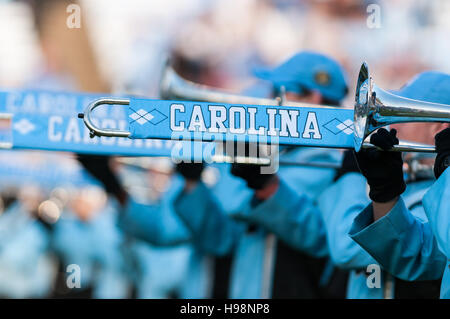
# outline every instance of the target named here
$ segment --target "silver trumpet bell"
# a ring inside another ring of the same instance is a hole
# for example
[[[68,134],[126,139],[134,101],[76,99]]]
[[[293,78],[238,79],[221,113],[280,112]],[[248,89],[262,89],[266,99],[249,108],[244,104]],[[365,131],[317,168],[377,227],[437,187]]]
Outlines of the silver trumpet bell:
[[[450,122],[450,105],[433,103],[405,98],[388,92],[376,86],[369,72],[367,64],[363,63],[360,70],[358,78],[355,98],[354,119],[354,129],[355,151],[359,151],[364,145],[365,138],[377,129],[381,127],[396,123],[417,122]],[[435,152],[434,146],[430,145],[402,141],[395,147],[398,151],[411,152]]]

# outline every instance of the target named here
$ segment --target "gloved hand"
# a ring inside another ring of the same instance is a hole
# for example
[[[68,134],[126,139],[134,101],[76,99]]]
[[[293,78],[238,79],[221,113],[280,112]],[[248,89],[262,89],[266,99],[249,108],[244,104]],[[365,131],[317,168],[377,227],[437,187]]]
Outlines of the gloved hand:
[[[434,166],[434,173],[436,178],[438,178],[450,164],[450,128],[447,128],[435,135],[435,142],[437,153]]]
[[[176,171],[182,175],[186,180],[191,181],[199,181],[201,178],[202,173],[204,168],[204,164],[202,163],[186,163],[182,162],[176,165]]]
[[[275,174],[261,174],[261,166],[253,164],[240,164],[232,163],[231,173],[235,176],[240,177],[246,181],[248,187],[255,190],[259,190],[262,189],[274,178]]]
[[[385,128],[380,128],[377,132],[372,135],[370,139],[370,143],[383,149],[383,151],[375,149],[363,149],[356,154],[358,165],[362,173],[366,178],[370,188],[369,197],[375,202],[386,202],[390,201],[404,192],[406,186],[403,175],[403,165],[402,154],[399,152],[394,152],[384,151],[391,148],[400,142],[396,136],[397,131],[393,128],[388,132]]]
[[[110,157],[106,156],[94,155],[88,155],[78,154],[77,157],[78,160],[87,171],[94,177],[101,182],[106,192],[116,197],[121,204],[124,204],[128,195],[115,174],[112,170],[109,163]]]
[[[266,187],[270,181],[273,180],[276,175],[274,174],[261,174],[261,165],[251,164],[243,164],[233,163],[231,169],[231,173],[235,176],[241,178],[246,181],[248,187],[257,191],[264,189],[265,185]],[[254,144],[244,143],[240,145],[237,142],[236,146],[235,151],[240,152],[244,151],[243,155],[235,153],[234,155],[249,156],[261,156],[260,151],[259,145]],[[256,149],[252,149],[252,147],[256,147]]]
[[[346,174],[351,172],[355,172],[360,173],[360,172],[354,151],[350,150],[345,150],[341,166],[337,171],[333,181],[336,181],[340,179],[340,178]]]

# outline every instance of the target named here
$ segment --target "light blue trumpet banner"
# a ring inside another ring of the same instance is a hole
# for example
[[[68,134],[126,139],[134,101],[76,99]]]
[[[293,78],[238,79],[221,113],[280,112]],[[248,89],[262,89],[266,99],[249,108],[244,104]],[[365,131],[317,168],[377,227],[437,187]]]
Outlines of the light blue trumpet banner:
[[[353,110],[338,108],[302,107],[247,105],[237,105],[197,102],[187,102],[141,99],[131,99],[128,107],[129,139],[174,139],[212,141],[228,141],[249,142],[260,141],[282,145],[336,148],[354,148]]]

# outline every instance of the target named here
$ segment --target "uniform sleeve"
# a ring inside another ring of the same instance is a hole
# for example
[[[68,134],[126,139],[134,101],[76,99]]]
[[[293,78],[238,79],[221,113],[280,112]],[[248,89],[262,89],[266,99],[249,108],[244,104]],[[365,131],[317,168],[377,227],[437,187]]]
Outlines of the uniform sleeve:
[[[429,221],[430,226],[437,241],[439,246],[446,256],[450,258],[450,183],[450,169],[446,169],[444,172],[428,191],[423,199],[424,209]]]
[[[201,181],[191,192],[181,192],[175,202],[175,210],[191,232],[194,243],[197,247],[208,253],[216,255],[224,255],[230,253],[240,237],[244,230],[244,225],[230,217],[227,213],[223,211],[216,201],[211,192]]]
[[[172,246],[187,242],[192,238],[189,230],[173,209],[163,204],[156,204],[150,205],[138,203],[131,198],[123,211],[119,219],[119,227],[127,234],[158,246]]]
[[[373,208],[371,204],[364,209],[355,219],[349,233],[351,237],[377,260],[381,266],[393,275],[401,279],[410,281],[419,280],[433,280],[441,278],[445,269],[446,258],[438,248],[437,243],[432,233],[431,228],[428,222],[423,222],[412,215],[406,207],[401,196],[397,203],[387,215],[374,222],[373,219]]]
[[[98,267],[93,278],[93,298],[106,298],[111,299],[126,298],[128,294],[130,282],[130,277],[125,268],[126,261],[123,251],[124,237],[115,223],[116,217],[113,212],[101,212],[105,215],[91,225],[92,234],[96,241],[88,244],[93,245],[95,253],[91,262]],[[81,272],[84,270],[81,267]]]
[[[343,176],[335,183],[325,190],[318,200],[319,205],[326,228],[329,252],[334,263],[341,268],[350,269],[354,269],[365,268],[367,265],[375,263],[374,259],[348,235],[352,224],[355,217],[368,205],[370,201],[366,193],[366,180],[360,173],[348,173]]]
[[[247,220],[259,224],[276,235],[282,240],[296,249],[315,257],[321,257],[326,256],[328,252],[325,229],[321,215],[313,200],[305,195],[299,195],[281,180],[279,188],[273,196],[257,205],[246,210],[243,217]]]

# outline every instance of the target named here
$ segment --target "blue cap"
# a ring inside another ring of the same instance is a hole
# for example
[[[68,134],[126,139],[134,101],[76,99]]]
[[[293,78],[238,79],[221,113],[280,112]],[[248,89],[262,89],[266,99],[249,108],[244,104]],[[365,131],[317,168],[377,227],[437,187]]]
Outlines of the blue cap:
[[[435,71],[427,71],[417,75],[398,91],[394,92],[396,94],[406,98],[425,101],[435,103],[446,104],[450,104],[450,75]]]
[[[346,77],[342,68],[336,61],[324,55],[313,52],[304,51],[295,55],[282,64],[272,70],[264,69],[255,70],[254,74],[259,78],[269,81],[278,89],[283,85],[287,91],[303,94],[305,89],[310,90],[317,90],[326,98],[333,101],[340,102],[346,96],[348,89],[346,81]]]

